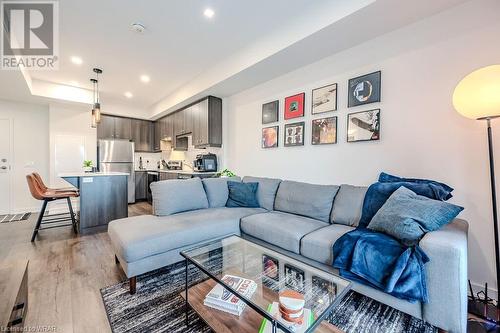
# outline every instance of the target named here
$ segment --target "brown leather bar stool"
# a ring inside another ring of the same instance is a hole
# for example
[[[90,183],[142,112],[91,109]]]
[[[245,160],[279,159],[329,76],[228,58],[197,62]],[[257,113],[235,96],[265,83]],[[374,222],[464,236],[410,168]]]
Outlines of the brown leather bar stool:
[[[78,189],[73,187],[61,188],[48,188],[43,181],[41,177],[37,172],[33,172],[32,174],[35,178],[38,183],[43,190],[44,191],[66,192],[75,192],[79,193],[79,191]]]
[[[30,192],[35,199],[43,201],[42,207],[30,242],[34,242],[39,230],[68,226],[72,226],[75,233],[77,233],[77,221],[75,217],[76,216],[73,210],[70,197],[78,197],[79,195],[78,191],[63,191],[55,189],[49,189],[43,184],[42,180],[41,184],[33,174],[30,174],[26,176]],[[45,212],[48,202],[57,200],[66,199],[68,204],[69,212],[67,213],[57,214],[51,215],[44,219]],[[60,223],[63,222],[67,222],[71,220],[71,223]],[[50,226],[43,227],[41,226],[49,224]]]

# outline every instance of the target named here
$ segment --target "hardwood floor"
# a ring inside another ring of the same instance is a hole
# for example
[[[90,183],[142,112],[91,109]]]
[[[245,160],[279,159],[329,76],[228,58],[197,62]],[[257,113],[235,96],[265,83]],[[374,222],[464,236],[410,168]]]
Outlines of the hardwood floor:
[[[29,259],[29,308],[25,323],[26,327],[48,327],[47,332],[111,332],[100,294],[100,288],[125,280],[126,277],[119,266],[115,264],[114,253],[108,236],[106,232],[87,235],[74,235],[70,227],[45,230],[40,232],[35,242],[31,244],[30,240],[37,214],[33,214],[28,221],[5,223],[0,224],[0,262],[9,262],[21,259]],[[150,214],[152,208],[149,204],[142,202],[129,206],[129,216]]]

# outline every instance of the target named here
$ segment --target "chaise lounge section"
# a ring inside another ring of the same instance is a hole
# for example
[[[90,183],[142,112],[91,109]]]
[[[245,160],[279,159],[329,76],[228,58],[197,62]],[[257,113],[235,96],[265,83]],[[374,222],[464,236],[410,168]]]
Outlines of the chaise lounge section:
[[[319,185],[265,178],[244,177],[242,182],[258,182],[257,198],[260,208],[225,208],[228,195],[227,180],[240,181],[240,178],[221,178],[160,181],[152,184],[154,214],[115,220],[109,224],[108,232],[118,260],[130,281],[131,294],[135,292],[136,277],[141,274],[181,261],[180,251],[216,239],[235,234],[325,270],[339,273],[331,267],[333,260],[333,245],[338,238],[356,227],[360,219],[364,198],[367,188],[349,185]],[[425,304],[407,302],[365,285],[353,283],[353,289],[376,300],[428,322],[450,332],[466,332],[467,300],[467,222],[457,219],[440,230],[429,233],[421,240],[420,245],[430,258],[430,262],[426,265],[429,303]]]

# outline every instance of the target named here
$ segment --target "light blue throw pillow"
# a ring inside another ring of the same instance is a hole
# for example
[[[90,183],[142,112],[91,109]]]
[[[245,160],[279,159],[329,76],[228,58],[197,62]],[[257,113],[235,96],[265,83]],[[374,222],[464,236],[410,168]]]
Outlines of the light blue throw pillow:
[[[369,229],[389,234],[407,245],[415,245],[428,232],[437,230],[452,221],[464,208],[442,201],[427,198],[427,197],[418,195],[407,188],[402,186],[393,193],[374,216],[368,226]]]

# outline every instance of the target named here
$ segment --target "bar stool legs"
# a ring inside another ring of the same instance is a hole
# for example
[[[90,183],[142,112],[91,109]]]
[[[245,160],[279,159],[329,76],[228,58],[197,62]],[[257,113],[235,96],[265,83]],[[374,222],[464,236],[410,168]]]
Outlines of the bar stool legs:
[[[70,197],[66,197],[69,213],[65,213],[50,215],[44,219],[44,216],[48,202],[56,200],[57,199],[44,199],[40,213],[38,217],[36,225],[32,235],[31,242],[34,242],[39,230],[47,229],[66,226],[72,226],[74,233],[76,234],[78,233],[77,224],[76,214],[75,214],[72,206]],[[71,221],[71,224],[60,224],[60,222],[65,222],[67,221]],[[53,224],[53,225],[41,228],[45,224]]]
[[[41,223],[47,206],[48,200],[44,200],[42,206],[40,213],[38,217],[36,225],[32,235],[31,242],[34,242],[35,239],[39,229],[40,229]]]
[[[67,201],[69,210],[71,217],[73,229],[74,233],[76,234],[78,233],[77,228],[77,222],[75,218],[75,216],[71,202],[71,201],[70,197],[67,197]]]

